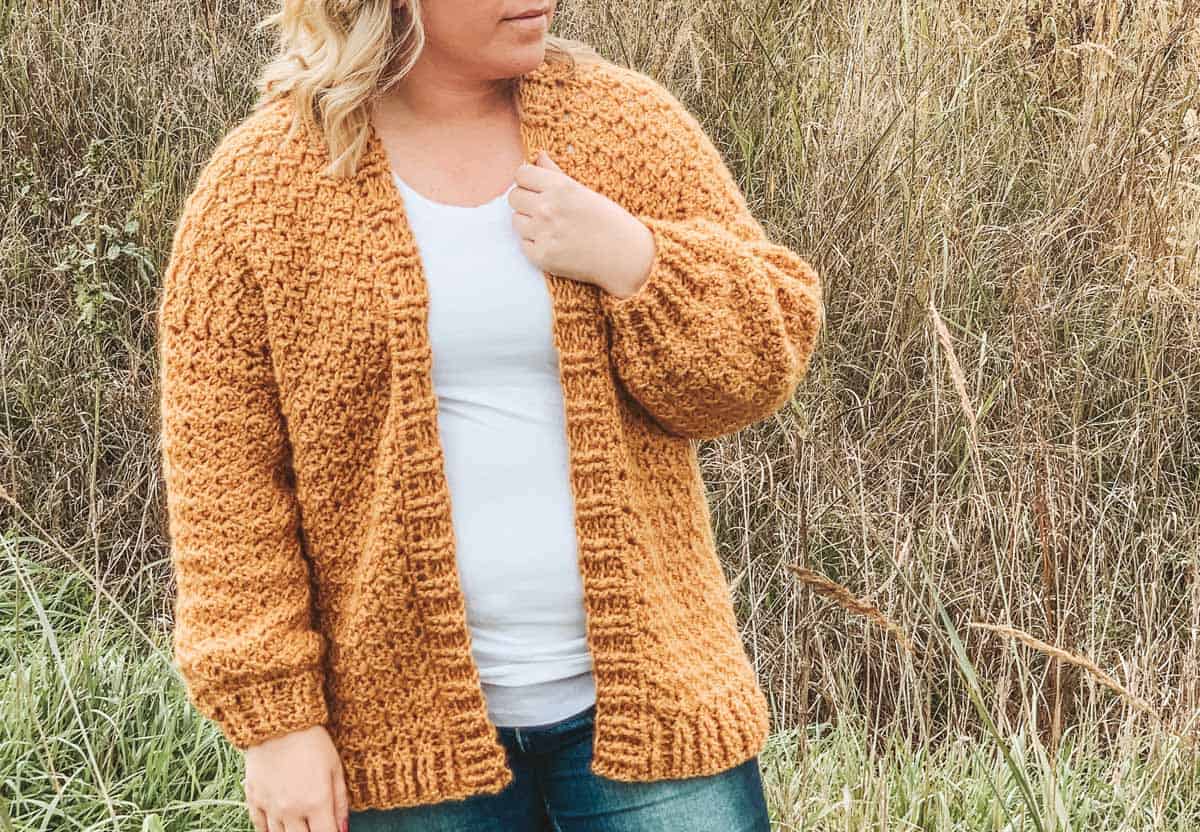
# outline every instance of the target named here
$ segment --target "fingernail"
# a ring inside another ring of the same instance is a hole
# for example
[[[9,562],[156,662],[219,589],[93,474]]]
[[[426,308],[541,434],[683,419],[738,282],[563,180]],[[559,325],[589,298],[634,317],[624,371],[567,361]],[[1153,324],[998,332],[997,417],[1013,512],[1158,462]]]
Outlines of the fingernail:
[[[341,828],[340,832],[349,832],[349,821],[348,817],[343,817],[341,824]]]

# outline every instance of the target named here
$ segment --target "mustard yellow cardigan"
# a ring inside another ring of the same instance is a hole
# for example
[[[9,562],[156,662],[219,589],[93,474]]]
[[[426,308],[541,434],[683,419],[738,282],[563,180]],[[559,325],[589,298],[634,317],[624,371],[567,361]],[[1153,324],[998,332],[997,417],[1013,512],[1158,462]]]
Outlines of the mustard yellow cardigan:
[[[427,294],[420,259],[382,145],[372,129],[358,174],[340,181],[321,172],[329,155],[308,127],[291,133],[287,100],[275,100],[228,131],[202,169],[175,231],[158,312],[162,443],[172,561],[177,581],[173,653],[191,703],[239,749],[304,726],[326,724],[343,759],[352,810],[414,805],[501,791],[513,778],[485,705],[466,627],[431,379]],[[607,62],[570,67],[548,61],[522,77],[518,90],[528,162],[544,147],[568,175],[625,206],[652,230],[657,251],[648,281],[624,299],[589,284],[545,273],[559,358],[589,645],[596,683],[593,773],[626,782],[715,774],[759,753],[769,732],[768,705],[740,639],[729,588],[717,556],[694,440],[723,436],[769,416],[788,402],[807,370],[824,315],[819,277],[805,259],[767,238],[714,145],[679,101],[647,75]]]

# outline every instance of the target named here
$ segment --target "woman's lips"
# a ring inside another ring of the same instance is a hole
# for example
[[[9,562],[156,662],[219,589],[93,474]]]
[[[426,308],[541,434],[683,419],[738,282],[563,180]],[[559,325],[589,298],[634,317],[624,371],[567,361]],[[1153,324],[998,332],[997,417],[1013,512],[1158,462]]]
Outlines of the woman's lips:
[[[547,15],[543,12],[538,14],[521,17],[505,18],[503,22],[508,22],[521,28],[534,29],[540,29],[544,27]]]

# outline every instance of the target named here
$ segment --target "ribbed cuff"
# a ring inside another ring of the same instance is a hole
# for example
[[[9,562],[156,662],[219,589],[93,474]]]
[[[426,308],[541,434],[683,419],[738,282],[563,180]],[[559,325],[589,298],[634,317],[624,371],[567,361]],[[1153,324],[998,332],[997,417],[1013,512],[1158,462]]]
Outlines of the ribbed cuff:
[[[190,696],[197,709],[215,722],[231,744],[242,750],[275,736],[328,722],[329,714],[323,687],[323,670],[314,666],[290,675],[273,678],[231,689],[208,689]]]
[[[624,314],[635,309],[644,312],[646,307],[654,304],[661,289],[661,282],[671,279],[664,259],[665,247],[672,244],[663,235],[656,218],[644,215],[636,216],[652,233],[654,240],[654,252],[647,278],[632,295],[620,297],[603,290],[600,294],[601,305],[606,314]]]

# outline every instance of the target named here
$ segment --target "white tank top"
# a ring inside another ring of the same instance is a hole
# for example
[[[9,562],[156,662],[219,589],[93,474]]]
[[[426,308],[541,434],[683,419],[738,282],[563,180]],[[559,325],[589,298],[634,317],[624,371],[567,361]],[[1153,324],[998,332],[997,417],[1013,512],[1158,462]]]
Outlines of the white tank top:
[[[553,340],[551,299],[542,272],[525,256],[511,219],[508,191],[480,206],[457,206],[431,201],[394,174],[427,279],[433,384],[454,530],[456,557],[472,645],[491,719],[498,726],[534,726],[572,716],[596,701],[591,657],[587,643],[558,356]]]

